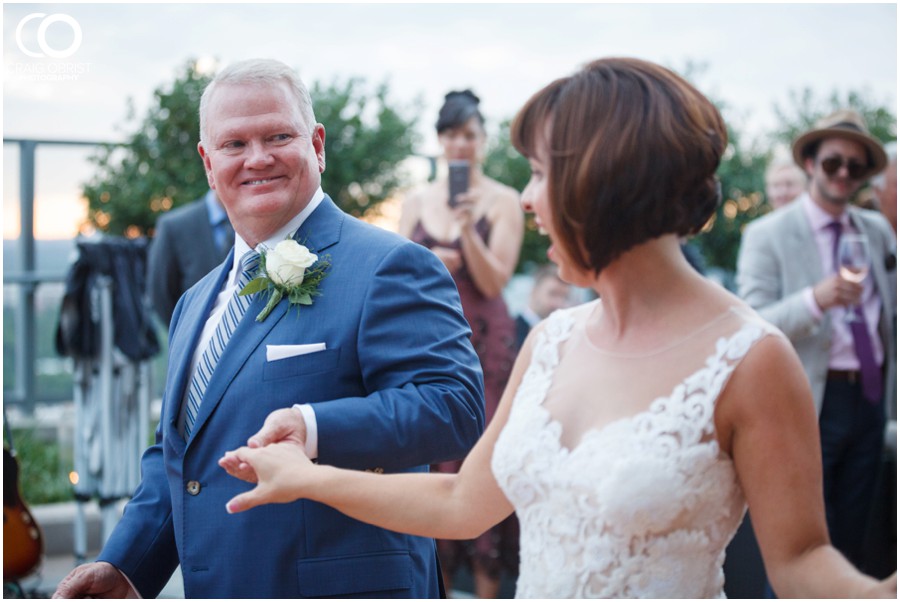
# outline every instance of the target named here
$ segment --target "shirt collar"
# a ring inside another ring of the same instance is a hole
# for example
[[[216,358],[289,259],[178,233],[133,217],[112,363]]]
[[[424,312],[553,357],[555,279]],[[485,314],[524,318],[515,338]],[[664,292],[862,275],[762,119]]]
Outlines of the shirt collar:
[[[797,200],[802,203],[802,205],[813,230],[817,232],[828,228],[830,224],[836,221],[840,222],[846,229],[850,224],[848,213],[846,209],[836,218],[819,206],[811,197],[807,192],[803,192]]]
[[[283,240],[292,236],[300,227],[311,213],[317,208],[324,198],[324,191],[319,187],[303,210],[278,230],[270,237],[256,246],[255,251],[260,252],[266,249],[270,249]],[[250,249],[249,245],[245,242],[239,234],[235,233],[235,249],[232,270],[232,280],[236,279],[240,273],[239,266],[241,259]]]

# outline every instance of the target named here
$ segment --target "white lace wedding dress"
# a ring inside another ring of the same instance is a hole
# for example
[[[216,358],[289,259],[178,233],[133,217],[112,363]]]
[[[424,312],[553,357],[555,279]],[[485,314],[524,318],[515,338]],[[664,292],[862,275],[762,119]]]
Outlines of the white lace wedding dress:
[[[735,307],[670,346],[637,357],[610,353],[593,344],[583,325],[591,312],[603,310],[598,301],[552,314],[536,337],[531,362],[516,394],[508,421],[496,444],[491,464],[496,480],[515,508],[520,522],[520,573],[515,596],[525,598],[609,597],[692,598],[724,597],[723,554],[747,508],[731,459],[720,450],[715,436],[713,417],[716,400],[737,364],[762,336],[779,333],[750,310]]]

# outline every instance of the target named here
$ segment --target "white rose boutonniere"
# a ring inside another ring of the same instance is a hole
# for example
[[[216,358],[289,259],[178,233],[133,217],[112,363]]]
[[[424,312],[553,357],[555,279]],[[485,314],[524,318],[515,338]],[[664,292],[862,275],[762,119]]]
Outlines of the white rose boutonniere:
[[[247,295],[265,291],[269,296],[266,306],[256,317],[256,321],[263,321],[282,298],[287,297],[290,305],[312,305],[313,297],[320,295],[318,288],[330,265],[327,256],[321,260],[306,247],[291,238],[278,243],[273,249],[264,249],[260,254],[259,272],[238,294]]]

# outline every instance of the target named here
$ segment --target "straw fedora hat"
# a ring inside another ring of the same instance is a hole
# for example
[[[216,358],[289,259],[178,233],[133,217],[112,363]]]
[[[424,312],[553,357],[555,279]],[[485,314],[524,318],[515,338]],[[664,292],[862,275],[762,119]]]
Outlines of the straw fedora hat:
[[[813,157],[813,145],[826,138],[839,137],[854,141],[862,145],[866,150],[869,168],[864,177],[867,178],[883,170],[887,162],[887,158],[881,143],[870,135],[864,120],[860,114],[853,110],[845,109],[836,112],[819,120],[811,130],[799,136],[793,144],[793,160],[805,171],[805,159]]]

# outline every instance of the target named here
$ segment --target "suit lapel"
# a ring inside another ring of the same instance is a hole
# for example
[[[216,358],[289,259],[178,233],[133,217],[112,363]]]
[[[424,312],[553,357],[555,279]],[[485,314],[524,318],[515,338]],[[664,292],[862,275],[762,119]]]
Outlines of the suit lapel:
[[[791,264],[799,267],[796,277],[802,281],[803,286],[812,286],[824,278],[822,271],[822,263],[813,231],[801,202],[799,200],[780,210],[785,212],[784,218],[786,223],[784,242],[787,250],[787,256],[793,258]]]
[[[201,430],[206,421],[222,400],[229,386],[243,368],[251,354],[260,346],[269,334],[288,312],[288,301],[284,298],[262,322],[257,322],[256,317],[266,305],[266,297],[262,294],[256,294],[233,334],[222,354],[208,385],[195,422],[191,437],[192,440]],[[326,196],[317,208],[304,222],[295,235],[295,239],[317,253],[339,242],[341,228],[346,215]]]
[[[173,395],[171,402],[167,404],[166,422],[174,438],[181,441],[176,429],[177,418],[179,414],[185,390],[191,376],[190,370],[193,356],[201,334],[215,301],[230,270],[233,260],[233,249],[219,268],[216,277],[201,280],[193,302],[184,303],[179,320],[180,332],[184,332],[184,344],[179,345],[176,350],[178,355],[170,357],[169,368],[176,370],[169,381],[172,385],[167,387],[167,392]]]
[[[347,215],[337,207],[330,198],[326,195],[314,212],[307,218],[295,234],[294,238],[300,243],[308,247],[311,251],[318,253],[337,243],[340,239],[340,233]]]
[[[191,436],[191,440],[200,432],[207,419],[220,403],[227,389],[249,358],[279,321],[284,317],[287,307],[287,301],[280,302],[262,322],[257,322],[256,317],[266,305],[266,297],[261,294],[256,294],[230,339],[221,356],[204,394],[194,425]]]
[[[883,249],[880,244],[875,244],[880,240],[879,235],[859,213],[862,210],[855,207],[849,207],[849,217],[853,226],[867,237],[869,241],[871,260],[871,273],[881,301],[882,309],[891,306],[892,300],[888,292],[889,286],[884,263],[885,259]],[[881,310],[882,322],[887,312]]]

